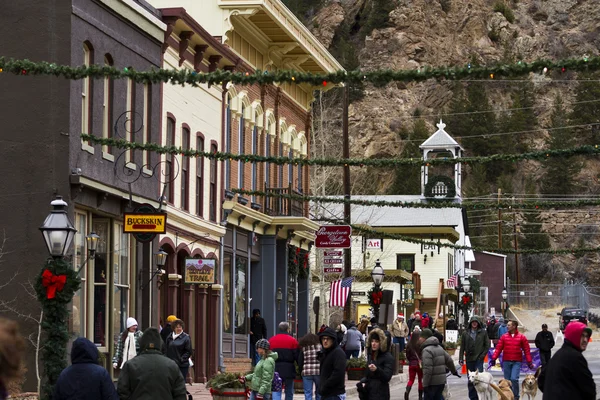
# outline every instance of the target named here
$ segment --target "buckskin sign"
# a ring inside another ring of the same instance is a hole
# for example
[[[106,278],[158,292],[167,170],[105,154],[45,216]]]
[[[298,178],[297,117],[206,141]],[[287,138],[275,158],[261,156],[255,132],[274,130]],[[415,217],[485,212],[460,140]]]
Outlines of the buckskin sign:
[[[321,227],[316,231],[315,246],[318,248],[351,248],[351,236],[352,230],[350,226],[344,225],[326,225]]]
[[[124,233],[166,233],[166,214],[160,213],[153,214],[143,213],[124,213],[124,222],[123,229]]]

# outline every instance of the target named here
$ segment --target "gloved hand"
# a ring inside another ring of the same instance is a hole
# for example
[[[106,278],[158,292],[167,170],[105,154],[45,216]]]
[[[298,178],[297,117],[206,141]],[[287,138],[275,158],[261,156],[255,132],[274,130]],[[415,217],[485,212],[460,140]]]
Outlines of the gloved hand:
[[[529,369],[533,370],[534,368],[534,364],[532,362],[528,363],[528,365]]]
[[[112,363],[113,369],[117,369],[118,365],[117,363],[113,363],[113,365]]]
[[[245,384],[246,379],[244,378],[246,377],[241,376],[239,378],[238,376],[238,381],[243,384]]]
[[[464,361],[463,360],[459,360],[459,362],[458,362],[461,367],[464,363]]]
[[[489,362],[489,363],[491,366],[495,366],[496,362],[496,361],[495,359],[491,359]]]

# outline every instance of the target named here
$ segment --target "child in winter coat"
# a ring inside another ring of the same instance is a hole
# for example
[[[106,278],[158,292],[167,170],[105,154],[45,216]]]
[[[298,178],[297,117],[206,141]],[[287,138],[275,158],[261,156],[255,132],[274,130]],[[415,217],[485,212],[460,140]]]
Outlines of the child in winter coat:
[[[250,381],[250,390],[251,388],[250,400],[272,400],[272,383],[275,371],[275,362],[278,357],[277,353],[271,351],[269,341],[265,339],[261,339],[256,342],[256,352],[260,355],[261,359],[256,365],[253,373],[248,375],[243,379],[247,382]]]

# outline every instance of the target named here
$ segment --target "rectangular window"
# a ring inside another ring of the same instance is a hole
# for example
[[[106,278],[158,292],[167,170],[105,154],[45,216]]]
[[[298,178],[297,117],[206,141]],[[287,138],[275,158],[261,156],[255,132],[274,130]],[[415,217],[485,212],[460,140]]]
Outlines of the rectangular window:
[[[163,175],[166,181],[166,187],[164,196],[169,203],[173,203],[174,199],[174,191],[173,178],[174,174],[173,167],[173,155],[168,152],[165,156],[166,162],[165,166],[166,170]],[[165,144],[167,147],[174,146],[175,140],[175,121],[171,118],[167,118],[167,123],[166,142]]]
[[[299,164],[297,174],[298,172],[298,185],[297,190],[301,193],[303,193],[303,165],[301,164]]]
[[[81,132],[83,133],[92,134],[92,123],[91,125],[92,118],[90,117],[92,106],[93,80],[89,77],[84,77],[82,80],[82,90],[81,113]],[[83,47],[83,64],[86,66],[90,66],[93,62],[93,51],[91,46],[84,42]],[[83,142],[84,148],[93,153],[93,147],[89,146],[89,142]]]
[[[152,112],[151,114],[152,106],[152,85],[148,83],[144,85],[144,94],[143,117],[143,132],[142,143],[147,143],[151,142]],[[149,169],[150,161],[150,152],[144,150],[142,163]]]
[[[113,340],[116,342],[120,333],[126,330],[126,321],[129,315],[130,281],[130,247],[129,234],[123,233],[123,226],[121,222],[115,222],[113,234],[114,242],[112,258],[113,271],[112,271],[114,287],[112,288],[113,298],[112,316],[113,330],[114,335]]]
[[[283,164],[280,164],[279,166],[278,187],[282,188],[283,186],[283,182],[284,168]],[[279,147],[279,157],[283,157],[283,144],[280,140]]]
[[[256,161],[252,163],[252,175],[251,180],[252,178],[251,191],[258,191],[257,183],[258,175],[258,166]],[[259,141],[258,133],[258,129],[256,126],[253,128],[252,139],[252,155],[258,155],[258,139]],[[252,195],[252,202],[256,202],[256,195]]]
[[[114,80],[110,77],[106,76],[104,79],[103,96],[103,133],[102,131],[103,138],[112,138],[112,121],[113,115],[114,93]],[[113,64],[112,58],[107,54],[104,59],[105,66],[112,66]],[[104,145],[101,150],[105,153],[112,154],[112,147]]]
[[[288,165],[288,186],[292,186],[293,180],[293,164],[290,162]],[[291,148],[290,149],[288,155],[289,160],[293,159],[293,152]]]
[[[91,336],[94,344],[98,347],[107,347],[108,343],[107,339],[108,333],[108,313],[111,312],[108,301],[108,286],[111,257],[110,245],[111,239],[110,220],[97,218],[93,220],[92,230],[98,234],[100,238],[98,244],[95,258],[93,262],[93,275],[89,279],[93,279],[92,286],[93,289],[90,295],[91,311],[91,320],[92,332],[87,334]]]
[[[126,95],[127,111],[131,113],[126,121],[125,128],[125,136],[126,140],[130,142],[135,140],[133,133],[136,132],[134,112],[136,108],[135,103],[135,93],[136,87],[134,79],[127,79],[127,93]],[[134,155],[133,150],[128,150],[125,155],[126,163],[134,162]],[[126,165],[130,168],[136,168],[133,164]]]
[[[248,258],[236,256],[235,281],[235,334],[246,334],[246,293],[247,291],[246,282]]]
[[[232,334],[232,325],[231,321],[233,313],[231,307],[232,291],[231,293],[232,283],[232,267],[231,263],[232,259],[232,254],[225,254],[223,262],[223,281],[222,283],[223,287],[224,299],[223,303],[224,307],[223,314],[223,332]]]
[[[397,268],[398,270],[402,270],[407,272],[410,273],[414,272],[415,268],[415,255],[413,254],[397,254]]]
[[[79,275],[81,279],[81,285],[79,290],[75,293],[72,301],[73,307],[72,316],[72,333],[79,337],[86,337],[86,331],[85,317],[86,313],[86,286],[87,270],[85,266],[80,272]],[[82,211],[75,211],[75,227],[77,230],[74,240],[74,252],[73,265],[76,270],[80,268],[87,259],[86,237],[88,230],[87,225],[88,221],[87,214]]]
[[[454,275],[454,255],[450,254],[448,254],[448,277],[450,277]]]
[[[227,153],[231,153],[231,138],[232,134],[231,129],[232,131],[231,110],[229,102],[226,109],[226,129],[225,146],[225,150]],[[231,162],[228,158],[225,161],[225,189],[229,190],[230,188],[231,166]]]
[[[210,158],[210,182],[209,205],[209,213],[210,221],[214,222],[218,221],[216,216],[217,212],[217,160],[214,158]],[[211,152],[216,153],[218,149],[214,143],[211,147]]]
[[[239,139],[238,154],[245,154],[245,127],[244,112],[244,108],[242,108],[242,113],[239,120]],[[241,159],[238,163],[238,188],[245,188],[245,164]]]
[[[265,167],[265,191],[269,186],[270,188],[270,162],[266,162],[264,163]],[[265,133],[265,157],[270,157],[271,149],[270,135],[266,131]]]
[[[183,155],[181,165],[182,168],[181,173],[181,208],[185,210],[189,210],[189,166],[190,164],[189,157]],[[182,150],[190,150],[190,130],[184,127],[182,130]]]
[[[204,175],[204,157],[197,157],[196,160],[196,214],[202,218],[204,214],[203,209],[204,183],[203,177]],[[197,136],[196,141],[196,151],[204,151],[204,138],[201,136]]]

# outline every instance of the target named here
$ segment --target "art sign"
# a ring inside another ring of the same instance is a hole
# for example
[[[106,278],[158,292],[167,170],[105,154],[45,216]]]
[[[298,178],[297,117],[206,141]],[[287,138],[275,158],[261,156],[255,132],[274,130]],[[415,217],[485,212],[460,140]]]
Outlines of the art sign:
[[[215,267],[216,263],[214,259],[185,258],[184,282],[190,284],[215,284]]]
[[[350,226],[346,225],[327,225],[319,227],[315,234],[315,246],[318,248],[351,248],[351,236],[352,230]]]

